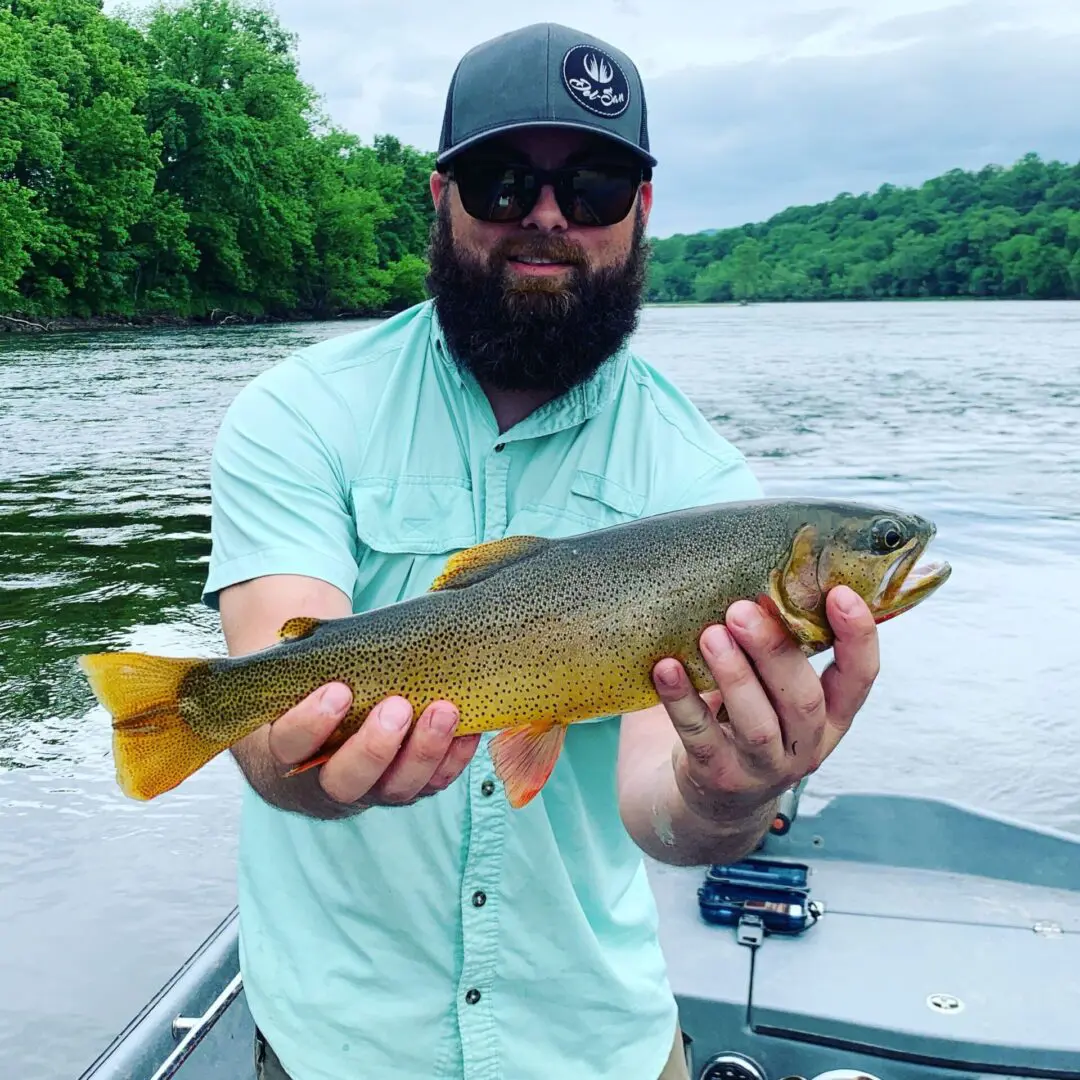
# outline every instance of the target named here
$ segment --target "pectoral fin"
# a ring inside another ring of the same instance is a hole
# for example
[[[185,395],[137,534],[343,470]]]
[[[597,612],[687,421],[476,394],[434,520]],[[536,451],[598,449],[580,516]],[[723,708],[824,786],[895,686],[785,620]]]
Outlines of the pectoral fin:
[[[489,748],[496,774],[503,783],[509,803],[516,809],[523,807],[537,795],[549,778],[563,746],[566,733],[566,725],[551,723],[534,723],[503,731],[492,740]]]
[[[458,552],[449,558],[443,571],[431,585],[430,592],[454,588],[462,588],[483,580],[503,568],[536,554],[551,542],[543,538],[529,535],[518,535],[476,545]]]

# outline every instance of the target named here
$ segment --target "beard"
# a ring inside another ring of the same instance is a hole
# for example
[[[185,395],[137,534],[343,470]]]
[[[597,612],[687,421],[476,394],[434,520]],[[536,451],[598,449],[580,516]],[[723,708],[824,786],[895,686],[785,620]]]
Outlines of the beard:
[[[642,215],[638,204],[630,250],[622,265],[590,269],[584,250],[561,236],[532,231],[504,238],[494,247],[486,263],[455,245],[446,197],[440,201],[430,240],[428,286],[442,330],[456,363],[470,371],[480,383],[501,391],[542,391],[562,394],[589,379],[621,347],[636,327],[644,291],[648,252]],[[545,259],[571,264],[571,271],[556,278],[514,276],[506,265],[510,257]]]

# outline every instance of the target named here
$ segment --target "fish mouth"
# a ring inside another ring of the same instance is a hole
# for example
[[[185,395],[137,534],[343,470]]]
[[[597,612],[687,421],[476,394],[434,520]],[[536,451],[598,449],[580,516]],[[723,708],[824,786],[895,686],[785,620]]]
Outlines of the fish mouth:
[[[950,577],[952,568],[947,561],[939,561],[916,565],[933,537],[933,531],[929,536],[913,538],[897,552],[897,556],[884,576],[870,604],[876,623],[880,623],[908,611],[934,592]]]

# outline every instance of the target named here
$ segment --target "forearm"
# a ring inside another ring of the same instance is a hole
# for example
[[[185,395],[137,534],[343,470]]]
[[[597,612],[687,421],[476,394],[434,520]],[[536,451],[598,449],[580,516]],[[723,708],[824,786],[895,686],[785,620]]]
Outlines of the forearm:
[[[704,865],[734,861],[754,850],[775,817],[779,800],[773,798],[755,806],[725,805],[714,799],[694,799],[692,805],[679,789],[674,766],[674,752],[678,738],[660,707],[644,726],[637,717],[631,753],[620,753],[618,784],[620,813],[631,838],[646,853],[660,862],[672,865]]]
[[[291,575],[275,575],[242,583],[223,590],[220,599],[222,625],[230,656],[241,656],[265,648],[278,640],[278,630],[287,619],[297,616],[331,619],[346,617],[353,612],[350,599],[328,583],[307,577]],[[313,768],[291,777],[283,775],[284,769],[271,753],[268,724],[231,747],[232,755],[252,788],[269,804],[280,809],[320,819],[333,820],[353,816],[365,807],[336,802],[327,795],[319,781],[319,769]],[[289,716],[303,712],[303,727],[311,728],[312,713],[301,703]]]
[[[319,781],[319,769],[313,768],[291,777],[283,776],[269,749],[269,727],[263,727],[232,747],[233,756],[250,785],[263,800],[276,808],[322,820],[339,820],[357,815],[366,808],[361,804],[344,804],[331,799],[323,789]]]

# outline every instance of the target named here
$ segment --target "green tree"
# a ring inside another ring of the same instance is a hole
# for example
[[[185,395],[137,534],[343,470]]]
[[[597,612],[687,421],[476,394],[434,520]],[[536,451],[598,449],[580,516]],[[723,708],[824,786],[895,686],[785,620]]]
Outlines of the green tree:
[[[4,265],[23,263],[16,304],[36,313],[51,314],[131,310],[131,286],[137,264],[129,248],[133,230],[142,225],[144,242],[155,243],[145,223],[160,222],[162,207],[154,202],[158,148],[138,109],[146,91],[146,69],[140,36],[127,25],[103,15],[97,0],[21,0],[0,10],[6,88],[2,121],[6,214],[14,219],[12,233],[4,242]]]
[[[748,238],[739,243],[732,251],[730,258],[732,265],[732,294],[736,300],[752,299],[757,296],[764,272],[764,268],[762,264],[761,245],[756,239]]]
[[[1009,168],[991,165],[972,173],[956,169],[912,189],[883,184],[876,192],[859,195],[843,193],[826,203],[788,208],[767,221],[737,228],[654,240],[649,299],[660,301],[691,298],[713,301],[757,296],[775,300],[951,296],[1080,297],[1080,166],[1044,161],[1030,153]],[[693,288],[679,292],[675,284],[693,280]]]
[[[293,39],[268,12],[229,0],[192,0],[180,7],[156,6],[147,17],[146,38],[151,71],[146,122],[162,141],[160,187],[181,203],[189,218],[187,236],[201,257],[191,283],[196,306],[204,311],[217,307],[256,313],[290,310],[299,300],[298,270],[311,254],[315,223],[306,197],[305,164],[311,161],[313,93],[297,76]]]

